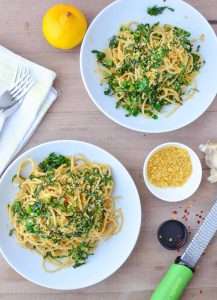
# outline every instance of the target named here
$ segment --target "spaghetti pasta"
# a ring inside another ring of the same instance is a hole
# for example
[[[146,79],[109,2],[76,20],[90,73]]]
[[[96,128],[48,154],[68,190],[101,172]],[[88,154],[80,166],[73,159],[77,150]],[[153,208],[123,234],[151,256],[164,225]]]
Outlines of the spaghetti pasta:
[[[46,271],[53,272],[68,266],[78,267],[86,262],[88,258],[94,251],[98,245],[99,241],[106,241],[113,235],[118,233],[123,223],[123,217],[121,209],[115,209],[115,199],[111,196],[114,186],[110,166],[88,161],[85,157],[66,157],[52,153],[37,167],[33,159],[25,159],[20,165],[15,179],[19,184],[20,189],[12,203],[9,206],[9,214],[16,233],[18,241],[25,247],[35,251],[43,256],[43,266]],[[27,178],[23,178],[21,174],[24,165],[31,163],[31,175]],[[56,267],[53,269],[48,269],[47,262],[51,263]]]
[[[110,39],[109,43],[109,47],[101,51],[95,50],[91,51],[96,54],[98,63],[97,68],[98,72],[102,75],[102,83],[108,83],[108,89],[103,92],[107,95],[114,95],[117,101],[116,108],[120,106],[127,110],[127,116],[131,115],[134,116],[141,114],[149,118],[157,119],[159,115],[167,105],[172,104],[178,107],[184,103],[184,96],[194,94],[197,88],[187,88],[192,85],[197,74],[204,62],[202,57],[199,52],[199,46],[195,51],[192,41],[189,39],[190,33],[180,28],[167,24],[161,26],[157,23],[153,25],[132,22],[121,26],[119,32]]]

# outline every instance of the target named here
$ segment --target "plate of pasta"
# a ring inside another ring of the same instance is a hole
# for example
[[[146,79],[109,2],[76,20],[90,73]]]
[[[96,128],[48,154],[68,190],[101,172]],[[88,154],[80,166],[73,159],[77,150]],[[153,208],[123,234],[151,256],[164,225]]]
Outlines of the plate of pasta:
[[[164,0],[119,0],[114,2],[101,11],[91,24],[82,43],[80,59],[81,74],[86,89],[92,100],[103,113],[118,124],[137,131],[154,133],[171,131],[187,125],[201,116],[212,102],[217,92],[215,80],[217,65],[217,38],[212,28],[203,16],[193,7],[181,0],[167,0],[165,4]]]
[[[93,145],[78,141],[55,141],[40,145],[24,153],[11,164],[2,177],[0,184],[1,201],[0,206],[0,249],[3,256],[13,269],[25,278],[39,285],[50,288],[65,290],[83,288],[99,282],[114,273],[126,260],[132,251],[138,238],[141,222],[141,208],[139,196],[135,185],[130,175],[120,162],[104,150]]]

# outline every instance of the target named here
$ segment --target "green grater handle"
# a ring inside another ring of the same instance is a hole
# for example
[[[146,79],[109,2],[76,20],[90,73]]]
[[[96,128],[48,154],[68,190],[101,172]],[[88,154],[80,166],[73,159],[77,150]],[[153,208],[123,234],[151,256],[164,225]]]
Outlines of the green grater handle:
[[[188,267],[184,265],[174,263],[169,269],[149,300],[178,300],[182,294],[184,290],[184,289],[191,279],[193,275],[193,271]]]

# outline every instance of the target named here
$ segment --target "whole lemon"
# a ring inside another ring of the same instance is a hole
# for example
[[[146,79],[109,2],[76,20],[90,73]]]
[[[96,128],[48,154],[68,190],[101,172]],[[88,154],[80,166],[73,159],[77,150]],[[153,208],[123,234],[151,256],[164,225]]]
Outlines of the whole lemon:
[[[67,50],[75,47],[80,44],[84,36],[87,29],[87,23],[86,19],[84,15],[80,10],[75,7],[71,5],[65,4],[57,4],[50,8],[46,13],[43,19],[42,26],[42,30],[45,37],[50,44],[54,47]]]

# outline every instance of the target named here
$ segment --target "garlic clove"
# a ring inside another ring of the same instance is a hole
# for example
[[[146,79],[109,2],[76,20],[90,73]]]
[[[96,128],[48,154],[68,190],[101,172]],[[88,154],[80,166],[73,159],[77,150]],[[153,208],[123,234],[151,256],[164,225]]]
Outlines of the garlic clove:
[[[211,169],[210,173],[210,177],[208,179],[209,181],[213,183],[213,182],[217,182],[217,143],[213,143],[209,142],[205,145],[200,145],[199,148],[201,151],[205,153],[205,161],[207,166]]]

